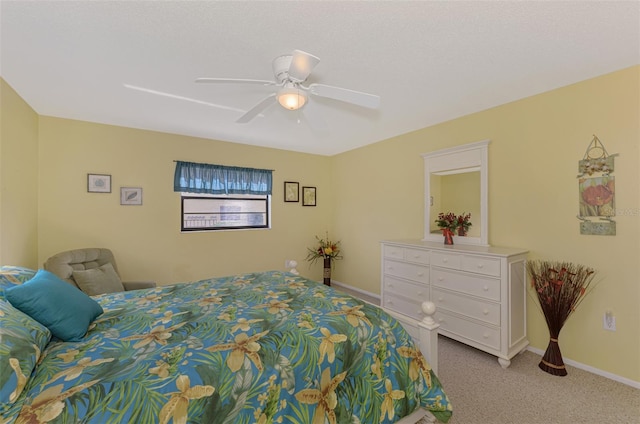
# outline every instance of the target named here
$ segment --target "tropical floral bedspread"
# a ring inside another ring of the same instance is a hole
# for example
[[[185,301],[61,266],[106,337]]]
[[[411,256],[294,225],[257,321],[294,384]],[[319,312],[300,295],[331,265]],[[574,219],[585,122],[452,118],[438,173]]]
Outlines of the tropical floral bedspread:
[[[451,414],[451,405],[436,376],[400,324],[380,309],[318,283],[288,273],[267,272],[248,274],[94,297],[104,309],[81,342],[51,341],[43,352],[41,360],[18,400],[4,416],[4,422],[29,423],[212,423],[391,423],[412,412],[420,405],[429,410],[441,421],[446,422]]]

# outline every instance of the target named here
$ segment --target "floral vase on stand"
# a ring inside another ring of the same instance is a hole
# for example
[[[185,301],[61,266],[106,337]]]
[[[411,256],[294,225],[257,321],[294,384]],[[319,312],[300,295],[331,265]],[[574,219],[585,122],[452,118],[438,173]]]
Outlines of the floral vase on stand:
[[[567,262],[536,260],[526,262],[526,268],[541,310],[545,317],[550,336],[550,341],[538,367],[549,374],[566,377],[567,373],[558,342],[559,333],[567,319],[572,314],[588,292],[595,273],[593,269],[577,264]]]
[[[324,257],[323,282],[326,286],[331,286],[331,258]]]
[[[329,287],[331,284],[331,278],[332,260],[337,260],[342,259],[342,255],[340,247],[340,241],[336,242],[331,241],[328,237],[328,232],[325,238],[315,237],[319,244],[314,248],[307,248],[307,255],[306,259],[312,263],[315,263],[318,259],[322,259],[324,267],[323,270],[323,283]]]

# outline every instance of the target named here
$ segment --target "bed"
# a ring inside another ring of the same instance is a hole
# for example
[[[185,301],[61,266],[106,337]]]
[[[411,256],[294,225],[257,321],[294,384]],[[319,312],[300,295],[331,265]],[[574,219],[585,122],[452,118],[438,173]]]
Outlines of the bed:
[[[434,371],[399,322],[377,307],[326,286],[291,273],[275,271],[230,276],[140,290],[88,297],[94,317],[84,322],[76,317],[69,325],[87,326],[86,334],[56,337],[60,329],[53,332],[14,306],[16,287],[30,288],[42,271],[7,266],[0,268],[0,423],[187,423],[364,423],[391,423],[426,410],[441,423],[450,420],[452,407]],[[65,296],[65,305],[56,310],[56,315],[76,312]],[[30,295],[30,299],[48,299],[52,296]]]

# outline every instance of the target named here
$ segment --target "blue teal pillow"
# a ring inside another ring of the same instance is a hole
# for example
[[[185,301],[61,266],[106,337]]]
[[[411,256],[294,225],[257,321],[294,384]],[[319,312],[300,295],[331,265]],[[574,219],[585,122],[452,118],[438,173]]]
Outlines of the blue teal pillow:
[[[86,333],[89,326],[94,319],[104,312],[99,304],[80,290],[51,273],[45,270],[39,270],[33,278],[25,283],[7,289],[5,293],[6,299],[15,307],[28,315],[48,328],[54,336],[63,341],[80,341]]]
[[[51,333],[46,327],[20,311],[4,300],[0,300],[0,339],[3,343],[0,343],[0,418],[19,397],[26,385],[43,351],[51,338]]]

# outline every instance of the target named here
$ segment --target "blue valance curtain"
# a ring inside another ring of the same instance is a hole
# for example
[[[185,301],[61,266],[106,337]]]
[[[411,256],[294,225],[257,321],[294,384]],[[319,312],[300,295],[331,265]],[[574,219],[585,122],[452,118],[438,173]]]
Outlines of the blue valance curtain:
[[[259,169],[218,165],[176,161],[176,166],[174,178],[174,191],[183,192],[215,194],[247,194],[270,195],[272,191],[272,170]]]

